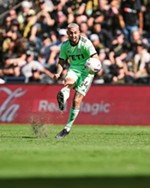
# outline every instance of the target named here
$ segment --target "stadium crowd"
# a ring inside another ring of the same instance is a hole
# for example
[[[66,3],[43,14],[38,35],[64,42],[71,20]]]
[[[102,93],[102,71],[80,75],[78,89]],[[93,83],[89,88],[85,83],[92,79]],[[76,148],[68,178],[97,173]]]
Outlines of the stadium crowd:
[[[61,42],[67,39],[66,29],[67,25],[72,22],[76,22],[80,27],[81,34],[88,37],[93,42],[103,66],[103,73],[95,75],[94,84],[150,84],[150,0],[37,0],[31,1],[8,0],[6,1],[0,0],[0,9],[1,13],[0,20],[0,83],[14,83],[18,82],[25,83],[46,83],[51,84],[56,83],[60,84],[64,76],[69,65],[67,61],[62,76],[57,82],[50,78],[50,72],[54,73],[56,72],[59,53]]]

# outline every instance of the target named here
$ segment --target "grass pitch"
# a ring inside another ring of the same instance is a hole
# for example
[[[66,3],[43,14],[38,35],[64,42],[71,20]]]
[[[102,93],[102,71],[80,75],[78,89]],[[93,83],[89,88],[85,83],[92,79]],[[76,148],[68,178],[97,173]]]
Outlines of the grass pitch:
[[[63,139],[59,140],[54,138],[57,133],[64,127],[62,126],[46,126],[46,136],[38,136],[34,134],[31,125],[0,125],[0,183],[1,187],[27,188],[31,187],[54,188],[100,188],[98,187],[107,188],[113,187],[114,188],[141,188],[150,187],[150,127],[130,126],[73,126],[71,133]]]

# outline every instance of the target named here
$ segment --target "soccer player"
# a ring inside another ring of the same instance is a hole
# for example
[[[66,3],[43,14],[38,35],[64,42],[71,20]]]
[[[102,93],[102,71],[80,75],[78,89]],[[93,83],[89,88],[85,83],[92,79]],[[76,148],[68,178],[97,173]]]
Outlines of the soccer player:
[[[70,95],[70,90],[75,88],[75,92],[72,104],[72,108],[70,109],[70,113],[67,124],[65,125],[64,129],[55,136],[55,138],[61,139],[68,135],[75,120],[80,110],[80,106],[83,99],[90,87],[94,77],[94,74],[90,74],[85,70],[84,65],[87,59],[91,57],[97,58],[98,60],[98,56],[96,51],[92,43],[89,39],[85,37],[80,35],[80,30],[79,26],[76,23],[72,23],[68,25],[67,30],[68,39],[62,43],[61,47],[60,52],[57,71],[53,78],[56,80],[59,78],[63,70],[63,65],[65,64],[66,60],[69,60],[70,65],[64,81],[64,86],[57,95],[57,99],[60,111],[64,111],[65,104]]]

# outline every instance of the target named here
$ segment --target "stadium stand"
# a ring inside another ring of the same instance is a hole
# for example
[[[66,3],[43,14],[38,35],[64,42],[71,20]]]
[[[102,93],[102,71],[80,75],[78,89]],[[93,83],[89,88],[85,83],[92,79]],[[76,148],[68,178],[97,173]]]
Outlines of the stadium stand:
[[[0,0],[0,9],[1,13],[0,18],[0,78],[6,82],[4,83],[24,83],[26,82],[22,73],[22,69],[27,63],[27,51],[32,51],[34,54],[34,60],[41,64],[42,67],[53,73],[56,71],[59,52],[61,42],[66,39],[65,29],[68,24],[72,22],[77,22],[80,26],[81,30],[81,34],[86,36],[92,40],[96,48],[103,65],[103,71],[101,75],[96,75],[94,83],[97,84],[149,84],[149,79],[150,73],[147,68],[150,61],[150,10],[149,12],[150,2],[147,0],[136,0],[138,1],[128,0],[123,1],[121,0],[74,0],[25,0],[20,2],[19,0],[8,0],[4,2]],[[62,77],[64,77],[69,64],[66,64]],[[28,83],[33,82],[33,74],[29,80],[28,78]],[[55,82],[49,79],[48,83],[52,84]],[[61,83],[62,78],[57,83]],[[43,79],[43,72],[38,74],[42,74]],[[40,81],[39,83],[46,83]],[[137,57],[143,57],[141,59]]]

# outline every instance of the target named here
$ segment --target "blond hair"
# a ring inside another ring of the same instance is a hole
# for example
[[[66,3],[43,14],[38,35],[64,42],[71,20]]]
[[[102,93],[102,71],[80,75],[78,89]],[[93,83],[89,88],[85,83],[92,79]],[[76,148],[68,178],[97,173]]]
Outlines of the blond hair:
[[[72,28],[79,28],[79,25],[75,23],[70,23],[67,28],[69,29]]]

